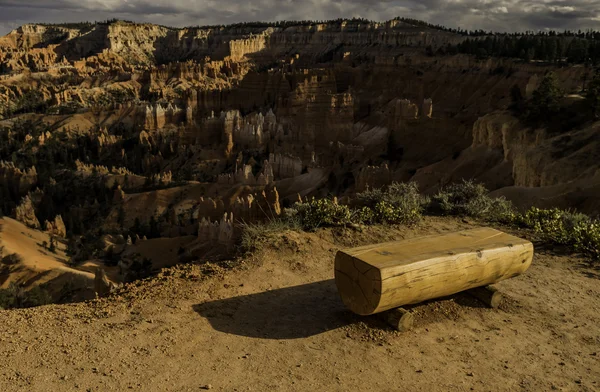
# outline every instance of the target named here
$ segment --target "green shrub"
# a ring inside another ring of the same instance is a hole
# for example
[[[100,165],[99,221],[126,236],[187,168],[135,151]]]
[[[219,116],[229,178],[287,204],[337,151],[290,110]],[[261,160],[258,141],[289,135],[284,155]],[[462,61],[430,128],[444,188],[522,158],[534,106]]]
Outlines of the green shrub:
[[[359,208],[352,211],[352,221],[359,224],[370,225],[376,223],[376,215],[372,208],[366,207]]]
[[[367,188],[364,192],[358,193],[356,195],[356,202],[361,206],[369,208],[374,209],[376,205],[380,202],[384,200],[385,194],[383,190],[379,188],[371,189]]]
[[[470,204],[470,208],[473,215],[470,216],[476,216],[484,218],[488,221],[492,222],[511,223],[515,220],[518,214],[512,202],[503,197],[492,198],[492,197],[485,196],[476,199]]]
[[[450,185],[442,189],[432,198],[431,209],[433,213],[440,213],[444,215],[451,215],[468,216],[493,221],[508,223],[516,219],[516,211],[512,203],[503,197],[493,198],[488,196],[488,190],[483,184],[479,184],[472,181],[463,180],[463,182]]]
[[[26,292],[20,285],[12,282],[7,289],[0,290],[0,309],[25,308],[44,305],[52,303],[52,298],[47,290],[40,286],[36,286]]]
[[[398,224],[402,223],[406,224],[410,224],[418,222],[422,216],[420,208],[415,208],[397,207],[385,201],[382,201],[375,206],[375,214],[378,222],[383,223]]]
[[[600,260],[600,222],[596,221],[590,221],[588,222],[584,222],[574,228],[573,232],[574,246],[575,250],[591,256],[593,259]]]
[[[439,210],[442,214],[451,215],[461,215],[476,216],[480,214],[480,206],[486,204],[477,200],[487,196],[488,191],[482,184],[478,184],[472,181],[463,180],[463,182],[450,185],[440,190],[432,199],[432,208]]]
[[[357,194],[357,203],[363,206],[362,215],[365,222],[373,222],[373,220],[382,223],[401,223],[410,224],[418,222],[422,215],[425,206],[429,203],[429,199],[420,194],[417,183],[412,182],[410,183],[392,183],[386,190],[376,189],[370,190]],[[371,219],[365,209],[369,209],[374,213]]]
[[[18,286],[12,283],[7,289],[0,289],[0,309],[10,309],[14,307],[17,300]]]
[[[20,307],[28,308],[26,307],[34,307],[48,304],[52,303],[52,298],[48,291],[40,286],[35,286],[25,293]]]
[[[376,223],[393,224],[411,224],[419,221],[426,206],[433,214],[472,216],[492,222],[507,223],[531,229],[541,242],[560,245],[600,260],[600,222],[583,214],[555,209],[546,209],[532,208],[523,214],[518,213],[511,202],[503,197],[492,198],[487,195],[489,191],[482,185],[469,180],[446,187],[436,194],[431,201],[419,194],[417,185],[413,183],[394,183],[386,189],[373,189],[357,194],[355,202],[359,206],[351,210],[348,206],[338,204],[336,199],[312,199],[296,204],[291,208],[285,209],[281,219],[259,224],[244,225],[242,233],[241,249],[245,251],[253,251],[269,241],[272,235],[287,230],[314,230],[319,227],[328,226],[340,226],[352,223],[358,223],[368,225]]]
[[[133,282],[138,280],[146,279],[152,275],[153,265],[151,259],[147,258],[142,258],[140,254],[133,254],[133,261],[130,266],[125,275],[124,280],[126,282]]]
[[[337,200],[333,199],[317,199],[313,198],[305,202],[295,204],[294,209],[296,213],[292,213],[303,229],[310,231],[314,230],[320,227],[335,226],[341,226],[350,223],[352,215],[350,208],[346,205],[338,204]]]
[[[9,265],[14,265],[19,263],[22,262],[22,258],[19,254],[13,253],[2,257],[2,264]]]
[[[533,207],[517,220],[523,226],[532,229],[541,241],[552,244],[568,246],[577,251],[592,257],[594,259],[600,259],[600,222],[593,220],[586,215],[558,209],[541,209]]]
[[[525,213],[520,220],[521,225],[531,229],[537,234],[542,241],[563,245],[571,244],[573,241],[571,234],[566,228],[565,212],[556,208],[552,209],[541,209],[533,207]]]

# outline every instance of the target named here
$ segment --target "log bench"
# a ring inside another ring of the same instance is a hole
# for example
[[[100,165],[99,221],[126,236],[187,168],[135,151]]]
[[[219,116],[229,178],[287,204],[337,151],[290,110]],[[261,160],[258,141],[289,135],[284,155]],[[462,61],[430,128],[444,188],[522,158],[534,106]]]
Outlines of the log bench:
[[[370,315],[437,298],[448,296],[462,291],[466,291],[493,307],[497,307],[501,297],[498,291],[486,286],[524,273],[531,264],[533,256],[533,245],[528,241],[491,228],[477,228],[453,233],[422,237],[343,250],[338,252],[335,259],[335,280],[338,291],[345,305],[354,312],[360,315]],[[384,315],[385,319],[400,320],[404,317],[403,325],[411,325],[412,319],[402,310]]]

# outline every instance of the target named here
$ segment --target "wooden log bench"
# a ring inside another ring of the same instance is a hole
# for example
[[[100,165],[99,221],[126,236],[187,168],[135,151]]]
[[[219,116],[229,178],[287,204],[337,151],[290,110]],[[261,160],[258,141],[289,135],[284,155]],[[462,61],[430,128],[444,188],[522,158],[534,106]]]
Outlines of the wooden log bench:
[[[491,228],[477,228],[460,232],[422,237],[387,243],[371,245],[339,251],[335,260],[335,280],[338,291],[345,305],[354,312],[360,315],[370,315],[437,298],[468,290],[470,294],[484,301],[490,306],[497,306],[501,297],[495,289],[486,286],[524,273],[530,266],[533,256],[533,245],[528,241]],[[406,315],[405,311],[384,315],[392,320],[404,318],[403,324],[408,327],[412,322],[412,317]]]

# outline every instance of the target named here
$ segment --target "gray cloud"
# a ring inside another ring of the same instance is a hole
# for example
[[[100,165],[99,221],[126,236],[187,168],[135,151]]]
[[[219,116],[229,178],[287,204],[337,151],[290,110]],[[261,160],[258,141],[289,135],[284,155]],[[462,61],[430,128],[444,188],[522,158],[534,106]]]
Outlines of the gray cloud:
[[[480,29],[502,31],[517,31],[547,29],[577,29],[598,28],[600,24],[600,0],[384,0],[378,1],[362,0],[148,0],[0,0],[0,34],[4,34],[24,23],[41,22],[71,22],[87,20],[91,21],[116,18],[156,23],[180,27],[192,25],[225,24],[246,21],[264,21],[310,19],[322,20],[343,17],[362,17],[375,20],[387,20],[397,16],[402,16],[425,20],[437,24],[466,29]]]

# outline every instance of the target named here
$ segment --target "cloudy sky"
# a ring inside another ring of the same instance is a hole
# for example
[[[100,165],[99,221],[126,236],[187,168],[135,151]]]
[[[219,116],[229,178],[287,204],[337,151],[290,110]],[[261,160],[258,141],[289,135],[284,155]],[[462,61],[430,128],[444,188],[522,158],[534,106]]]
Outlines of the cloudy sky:
[[[91,21],[115,18],[150,22],[179,27],[192,25],[223,24],[245,21],[264,21],[308,19],[319,20],[343,17],[361,17],[382,21],[398,16],[410,17],[452,27],[506,31],[517,31],[547,29],[575,29],[600,28],[600,0],[384,0],[380,1],[366,0],[0,0],[0,36],[21,24],[35,22],[58,22]]]

